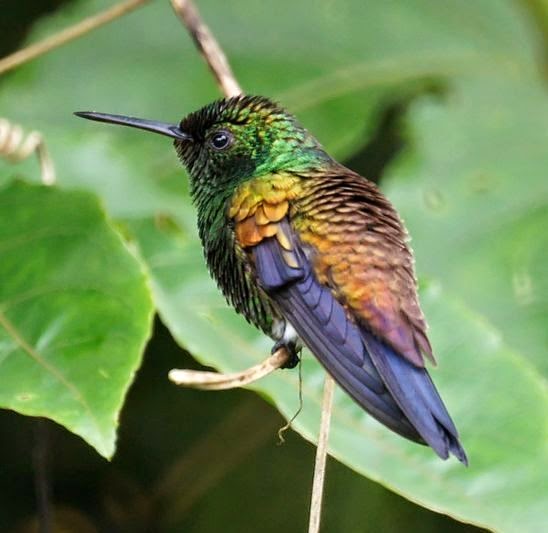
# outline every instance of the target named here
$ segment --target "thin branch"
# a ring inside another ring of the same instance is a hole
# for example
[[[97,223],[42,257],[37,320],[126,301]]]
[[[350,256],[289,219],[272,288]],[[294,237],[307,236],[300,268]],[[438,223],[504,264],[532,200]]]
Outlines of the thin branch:
[[[311,501],[309,524],[309,533],[318,533],[320,528],[323,493],[327,452],[334,390],[334,381],[328,373],[325,377],[321,415],[320,430],[317,447]]]
[[[197,8],[192,0],[171,0],[172,7],[177,15],[192,37],[196,46],[212,72],[222,93],[227,97],[235,96],[242,94],[242,90],[235,77],[224,53],[217,41],[203,20]],[[210,372],[174,369],[169,372],[169,379],[178,385],[207,390],[223,390],[245,386],[262,378],[283,366],[289,360],[289,354],[285,348],[281,348],[261,363],[239,373],[225,374]]]
[[[285,348],[280,348],[264,361],[244,371],[237,373],[225,374],[213,372],[174,369],[169,372],[169,379],[178,385],[205,390],[222,390],[241,387],[261,379],[284,365],[289,360],[289,354]]]
[[[236,80],[223,51],[201,17],[192,0],[171,0],[173,8],[193,38],[196,45],[216,79],[219,86],[225,97],[237,96],[243,92]],[[289,360],[289,354],[286,349],[282,348],[260,364],[240,373],[226,375],[208,372],[200,372],[185,370],[172,370],[168,377],[177,384],[211,390],[217,390],[243,386],[258,380],[284,365]],[[309,533],[319,533],[321,519],[321,510],[330,424],[334,387],[334,380],[326,373],[324,388],[320,431],[315,464],[310,513]]]
[[[196,45],[216,79],[221,90],[226,97],[237,96],[243,92],[235,77],[224,53],[217,41],[201,17],[194,3],[190,0],[171,0],[172,7],[191,35]]]
[[[84,35],[95,29],[116,19],[130,12],[150,0],[128,0],[112,7],[98,14],[89,17],[72,26],[53,35],[35,44],[31,45],[8,56],[0,60],[0,75],[67,43]]]

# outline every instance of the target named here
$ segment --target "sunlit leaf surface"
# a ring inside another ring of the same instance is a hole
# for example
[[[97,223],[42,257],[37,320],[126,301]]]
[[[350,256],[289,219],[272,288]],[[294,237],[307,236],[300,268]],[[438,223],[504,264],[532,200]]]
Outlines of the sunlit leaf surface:
[[[143,272],[138,263],[106,221],[104,214],[91,194],[76,192],[62,192],[52,188],[16,184],[0,190],[0,372],[0,406],[12,409],[24,414],[51,418],[82,437],[107,458],[114,452],[118,416],[127,390],[140,363],[143,348],[149,334],[152,307]]]

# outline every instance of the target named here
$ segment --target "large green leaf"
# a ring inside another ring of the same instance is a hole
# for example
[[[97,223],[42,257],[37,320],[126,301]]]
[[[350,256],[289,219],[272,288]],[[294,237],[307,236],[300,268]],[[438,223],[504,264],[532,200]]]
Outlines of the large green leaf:
[[[388,193],[400,208],[413,236],[419,270],[422,274],[441,279],[472,306],[488,316],[512,345],[535,364],[548,384],[548,332],[546,325],[548,306],[548,183],[548,99],[545,87],[534,80],[477,77],[459,81],[447,102],[424,101],[415,106],[410,117],[410,137],[413,149],[391,172]]]
[[[466,471],[457,464],[442,464],[430,451],[402,441],[370,420],[346,397],[340,395],[334,412],[332,452],[344,462],[416,500],[424,501],[473,522],[510,531],[538,530],[545,521],[546,496],[544,472],[548,462],[546,414],[548,407],[546,391],[529,364],[502,343],[499,334],[479,317],[434,285],[425,295],[426,311],[433,321],[432,336],[438,352],[444,354],[443,367],[433,374],[459,425],[472,461],[470,469]],[[228,370],[235,370],[252,364],[267,353],[270,344],[226,309],[217,291],[193,258],[194,247],[188,236],[173,234],[174,230],[143,221],[134,228],[142,243],[147,260],[151,266],[156,298],[165,320],[177,337],[204,361]],[[302,433],[313,440],[318,422],[323,372],[312,360],[307,360],[304,369],[305,409],[296,423]],[[296,410],[296,373],[281,372],[260,383],[260,389],[272,396],[287,416]],[[190,307],[195,311],[191,314],[186,310]]]
[[[529,363],[506,346],[497,331],[438,284],[432,283],[422,295],[426,313],[431,319],[433,343],[437,353],[443,354],[441,369],[433,371],[433,376],[458,425],[471,462],[467,470],[455,461],[444,463],[430,450],[405,441],[375,422],[345,395],[338,391],[333,412],[331,453],[346,464],[412,499],[470,522],[507,531],[538,531],[545,521],[548,499],[545,483],[545,472],[548,467],[548,392]],[[133,224],[133,230],[141,243],[144,256],[151,269],[153,291],[163,319],[178,340],[205,363],[230,371],[242,369],[264,358],[272,344],[227,308],[213,283],[195,259],[196,245],[192,237],[178,232],[169,226],[148,220]],[[319,423],[323,370],[311,356],[306,356],[303,366],[303,386],[304,408],[293,426],[308,439],[315,441]],[[280,371],[255,385],[256,390],[267,394],[287,417],[291,416],[298,407],[297,372]]]
[[[0,406],[25,414],[51,418],[79,435],[106,457],[113,455],[119,413],[127,390],[140,363],[142,351],[149,335],[152,308],[144,274],[138,263],[108,223],[96,200],[87,193],[61,192],[53,188],[15,184],[0,191],[0,373],[2,377],[0,388]]]
[[[548,123],[537,23],[525,6],[533,2],[432,0],[281,2],[238,1],[225,3],[207,0],[199,4],[232,61],[246,90],[280,97],[338,158],[347,156],[371,137],[378,108],[434,82],[447,88],[443,99],[420,98],[409,108],[407,153],[390,168],[387,190],[409,224],[417,254],[419,275],[430,282],[423,298],[440,367],[432,373],[461,430],[471,462],[470,469],[439,461],[431,452],[388,433],[343,396],[337,397],[331,452],[343,462],[421,504],[459,518],[506,531],[541,531],[548,495],[541,473],[547,467],[546,330],[548,276],[546,270],[546,135]],[[75,122],[70,111],[87,108],[174,120],[218,95],[206,69],[166,5],[158,2],[15,73],[3,86],[0,107],[5,115],[45,132],[57,164],[61,187],[83,187],[99,194],[111,215],[125,222],[150,271],[155,301],[161,316],[179,342],[203,361],[224,370],[241,369],[263,358],[271,345],[228,309],[205,272],[188,202],[186,181],[165,141],[131,131]],[[315,439],[323,373],[309,357],[304,364],[306,406],[295,427],[308,438]],[[288,416],[297,407],[296,373],[281,372],[256,385]],[[42,34],[107,4],[100,0],[80,4],[40,28]]]

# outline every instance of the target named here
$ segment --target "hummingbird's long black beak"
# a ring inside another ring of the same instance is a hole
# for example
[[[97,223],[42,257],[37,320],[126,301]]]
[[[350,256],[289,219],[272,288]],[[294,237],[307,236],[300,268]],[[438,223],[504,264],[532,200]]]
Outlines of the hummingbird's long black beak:
[[[178,125],[165,123],[144,119],[142,119],[126,116],[93,112],[74,112],[76,116],[96,121],[117,124],[150,131],[180,140],[192,140],[191,135],[182,131]]]

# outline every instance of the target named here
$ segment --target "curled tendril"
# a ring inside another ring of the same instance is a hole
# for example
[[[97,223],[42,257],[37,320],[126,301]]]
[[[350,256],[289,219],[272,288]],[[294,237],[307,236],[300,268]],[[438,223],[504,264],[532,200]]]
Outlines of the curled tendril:
[[[0,118],[0,156],[10,162],[17,163],[26,159],[36,152],[40,165],[42,182],[46,185],[52,185],[55,181],[55,173],[53,162],[45,145],[42,135],[37,131],[25,132],[21,126],[13,123],[5,118]]]

